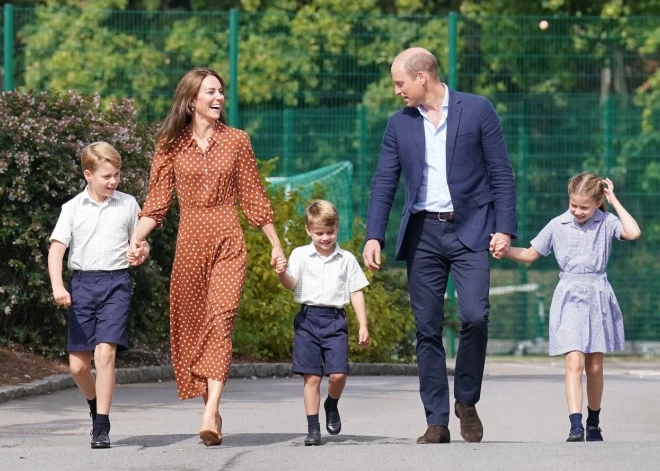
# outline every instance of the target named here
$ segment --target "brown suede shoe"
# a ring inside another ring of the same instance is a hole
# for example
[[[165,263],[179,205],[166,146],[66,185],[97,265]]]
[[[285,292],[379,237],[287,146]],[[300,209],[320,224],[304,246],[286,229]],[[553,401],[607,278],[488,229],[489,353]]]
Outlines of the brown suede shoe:
[[[469,406],[456,402],[455,405],[455,414],[460,420],[460,425],[461,435],[464,440],[468,442],[481,442],[483,435],[483,426],[476,410],[476,406]]]
[[[417,439],[417,444],[429,444],[450,443],[450,433],[449,429],[445,426],[439,425],[429,425],[424,435]]]

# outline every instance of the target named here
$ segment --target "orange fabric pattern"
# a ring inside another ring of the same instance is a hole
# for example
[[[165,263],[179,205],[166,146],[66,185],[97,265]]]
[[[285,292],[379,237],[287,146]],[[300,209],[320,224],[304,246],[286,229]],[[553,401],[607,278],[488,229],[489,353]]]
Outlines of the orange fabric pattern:
[[[250,224],[259,228],[273,221],[273,210],[261,181],[249,138],[245,132],[217,122],[206,152],[202,152],[192,135],[191,128],[186,128],[175,141],[172,151],[168,152],[158,147],[153,160],[148,195],[140,215],[152,218],[160,226],[172,200],[172,194],[175,187],[180,207],[180,218],[170,291],[170,338],[172,359],[180,400],[206,394],[208,378],[226,383],[233,352],[231,339],[244,281],[247,261],[245,239],[240,226],[236,204],[240,205]]]

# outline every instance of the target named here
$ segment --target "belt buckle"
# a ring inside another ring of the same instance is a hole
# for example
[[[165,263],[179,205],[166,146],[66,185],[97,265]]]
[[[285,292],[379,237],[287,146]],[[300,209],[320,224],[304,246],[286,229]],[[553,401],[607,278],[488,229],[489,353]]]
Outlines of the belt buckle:
[[[447,222],[448,220],[449,219],[441,218],[440,215],[443,214],[439,212],[438,215],[438,220],[441,222]]]

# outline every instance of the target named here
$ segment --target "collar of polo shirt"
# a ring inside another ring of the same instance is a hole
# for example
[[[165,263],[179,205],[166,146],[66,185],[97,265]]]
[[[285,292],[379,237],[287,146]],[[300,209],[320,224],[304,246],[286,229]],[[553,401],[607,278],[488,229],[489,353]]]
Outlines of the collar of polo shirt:
[[[572,222],[576,219],[568,209],[566,212],[559,216],[559,222],[562,224],[567,224]],[[601,210],[597,208],[592,216],[589,220],[585,221],[586,222],[590,220],[596,222],[598,222],[605,218],[605,213]]]
[[[83,203],[88,202],[98,204],[97,202],[92,199],[89,193],[89,185],[86,185],[84,190]],[[113,199],[117,200],[117,191],[116,188],[112,195],[106,198],[100,205],[102,205],[109,201]]]
[[[307,247],[307,254],[308,256],[312,256],[316,255],[321,256],[316,249],[313,242],[311,242]],[[341,249],[338,243],[335,243],[335,247],[334,251],[326,258],[330,259],[337,255],[343,256],[343,249]]]

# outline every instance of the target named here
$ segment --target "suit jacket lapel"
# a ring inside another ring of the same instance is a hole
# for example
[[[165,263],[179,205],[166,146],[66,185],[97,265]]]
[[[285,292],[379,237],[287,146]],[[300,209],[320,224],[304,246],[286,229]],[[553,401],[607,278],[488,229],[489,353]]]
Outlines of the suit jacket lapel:
[[[453,158],[456,141],[457,133],[462,112],[460,93],[452,89],[448,88],[449,92],[449,102],[446,145],[446,171],[447,177],[449,177]]]
[[[416,156],[418,156],[418,168],[423,169],[426,164],[425,158],[426,148],[424,126],[424,120],[423,118],[417,109],[415,109],[415,113],[413,116],[413,122],[412,131],[413,139],[415,144]]]

